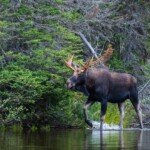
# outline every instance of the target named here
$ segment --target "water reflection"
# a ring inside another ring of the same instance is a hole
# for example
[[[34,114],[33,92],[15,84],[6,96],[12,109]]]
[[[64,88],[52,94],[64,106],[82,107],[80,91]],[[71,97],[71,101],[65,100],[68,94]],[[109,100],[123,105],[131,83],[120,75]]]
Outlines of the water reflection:
[[[145,131],[141,130],[130,130],[126,131],[97,131],[87,132],[86,136],[85,137],[85,141],[84,148],[85,150],[94,149],[106,150],[117,149],[122,149],[143,150],[150,149],[150,131],[148,130]]]
[[[117,149],[142,150],[150,149],[150,130],[139,130],[117,131],[103,131],[101,132],[97,130],[52,130],[49,132],[37,132],[15,133],[11,131],[0,132],[0,150],[27,150],[25,149],[34,150],[46,150],[44,149],[53,150],[93,150],[91,149],[98,150],[115,150]]]

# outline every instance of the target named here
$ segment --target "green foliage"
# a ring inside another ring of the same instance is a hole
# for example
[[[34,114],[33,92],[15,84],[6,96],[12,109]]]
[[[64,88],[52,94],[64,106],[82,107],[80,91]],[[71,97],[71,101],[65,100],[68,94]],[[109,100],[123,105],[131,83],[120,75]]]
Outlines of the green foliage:
[[[10,1],[8,0],[0,0],[0,3],[5,6],[7,6],[8,5]]]
[[[124,70],[125,69],[124,64],[120,56],[119,57],[119,53],[116,51],[114,51],[113,55],[110,61],[109,62],[109,67],[114,69],[117,70]]]
[[[29,121],[36,126],[37,126],[46,119],[50,119],[48,122],[54,117],[59,118],[63,122],[67,124],[75,124],[75,122],[78,122],[78,114],[76,115],[76,119],[75,121],[72,112],[72,108],[80,104],[72,103],[72,97],[64,87],[65,83],[65,79],[63,75],[67,70],[64,65],[63,60],[64,56],[66,58],[67,53],[62,50],[62,52],[49,49],[44,49],[42,50],[37,50],[32,53],[33,56],[23,55],[20,53],[14,54],[16,53],[8,52],[9,56],[13,57],[14,61],[8,64],[5,68],[1,70],[0,79],[0,85],[1,97],[3,101],[1,103],[1,108],[5,111],[9,113],[5,117],[5,121],[9,121],[14,120],[20,122]],[[44,120],[40,120],[42,116]],[[60,110],[60,107],[64,109]],[[76,99],[78,96],[76,94]],[[67,117],[64,119],[65,115]]]
[[[62,13],[62,17],[63,17],[71,21],[77,21],[81,16],[78,12],[74,11],[70,11]]]
[[[5,40],[6,45],[2,45],[3,54],[0,58],[1,63],[0,76],[0,101],[2,113],[1,116],[1,124],[9,122],[16,123],[14,122],[21,123],[23,127],[29,127],[33,130],[35,130],[39,127],[49,125],[51,126],[59,124],[63,124],[82,125],[82,101],[82,96],[76,93],[69,92],[65,87],[66,79],[68,75],[68,69],[64,66],[64,61],[72,51],[79,56],[82,54],[82,45],[80,39],[73,33],[57,21],[51,20],[40,21],[35,19],[38,15],[47,16],[59,15],[61,11],[57,8],[44,2],[39,2],[33,9],[27,2],[22,2],[19,8],[12,12],[2,12],[3,21],[0,21],[1,32],[0,37]],[[64,16],[74,20],[77,16],[72,12]],[[10,3],[2,1],[3,6]],[[62,1],[58,0],[56,4],[62,4]],[[22,18],[26,19],[23,21],[19,20]],[[59,37],[60,41],[55,40]],[[65,44],[59,44],[61,41]],[[3,37],[5,33],[7,37]],[[58,49],[57,45],[61,45]],[[14,126],[14,130],[16,130],[16,126]],[[10,42],[11,47],[8,46]],[[7,7],[11,7],[8,4]],[[80,101],[76,100],[80,98]],[[78,113],[77,109],[80,110]],[[7,16],[7,19],[4,17]],[[10,37],[10,39],[6,38]]]
[[[21,5],[18,10],[17,12],[19,16],[22,15],[30,15],[32,12],[32,10],[28,7],[25,5]]]
[[[150,67],[149,63],[144,65],[143,66],[144,70],[145,68],[145,74],[149,79],[150,77]]]
[[[6,28],[8,25],[9,24],[5,21],[0,21],[0,28]]]
[[[63,0],[55,0],[55,2],[59,4],[63,4]]]
[[[40,6],[39,4],[37,8],[38,12],[38,13],[42,13],[42,15],[56,15],[60,14],[60,10],[57,8],[53,6],[49,5],[45,4],[47,3],[42,3]]]

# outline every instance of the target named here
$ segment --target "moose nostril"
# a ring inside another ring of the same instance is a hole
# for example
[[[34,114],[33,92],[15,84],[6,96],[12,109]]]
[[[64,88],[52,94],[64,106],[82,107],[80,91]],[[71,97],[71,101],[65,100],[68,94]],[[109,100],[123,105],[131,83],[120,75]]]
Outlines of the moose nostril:
[[[66,84],[67,89],[68,88],[70,83],[70,82],[67,81]]]
[[[73,87],[73,83],[71,82],[67,82],[66,85],[68,89],[74,88]]]

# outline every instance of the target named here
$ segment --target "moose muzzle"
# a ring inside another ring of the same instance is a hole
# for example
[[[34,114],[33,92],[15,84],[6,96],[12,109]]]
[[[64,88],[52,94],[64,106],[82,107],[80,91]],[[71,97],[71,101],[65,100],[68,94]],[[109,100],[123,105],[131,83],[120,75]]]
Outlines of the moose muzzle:
[[[73,82],[69,79],[68,78],[66,85],[68,89],[73,89],[71,90],[75,89],[75,83]]]

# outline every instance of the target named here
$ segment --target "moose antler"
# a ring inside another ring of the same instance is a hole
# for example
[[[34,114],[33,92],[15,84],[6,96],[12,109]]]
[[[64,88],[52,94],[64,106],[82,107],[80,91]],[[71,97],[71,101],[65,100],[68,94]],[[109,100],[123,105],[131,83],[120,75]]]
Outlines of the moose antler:
[[[76,69],[76,67],[73,67],[72,63],[73,64],[72,60],[73,62],[73,58],[74,56],[73,54],[70,58],[69,55],[67,61],[65,61],[66,66],[73,70],[74,72]]]
[[[86,71],[91,65],[93,61],[93,57],[87,61],[81,66],[77,66],[73,64],[73,56],[74,58],[73,54],[70,58],[68,55],[68,58],[65,62],[66,66],[71,69],[75,72],[81,73],[82,72]]]
[[[102,56],[101,56],[95,61],[93,61],[92,66],[95,66],[99,64],[104,64],[109,60],[113,53],[113,49],[111,44],[109,44],[107,49]]]
[[[99,59],[101,60],[101,62],[105,63],[109,60],[113,53],[113,49],[111,44],[109,44],[107,49],[104,53]]]
[[[86,71],[84,70],[86,70],[92,65],[93,61],[93,56],[91,59],[87,60],[84,64],[83,66],[82,64],[82,70]]]
[[[93,61],[93,57],[85,62],[82,66],[83,67],[78,66],[78,67],[75,65],[73,65],[73,56],[74,58],[73,54],[70,58],[69,56],[68,59],[69,60],[65,61],[66,66],[73,70],[74,71],[78,72],[82,72],[86,71],[89,67],[93,66],[94,67],[99,64],[103,64],[107,62],[109,60],[113,53],[113,49],[111,44],[109,44],[107,49],[104,53],[103,55],[98,58],[96,59],[98,60]],[[106,67],[105,65],[102,67]]]

